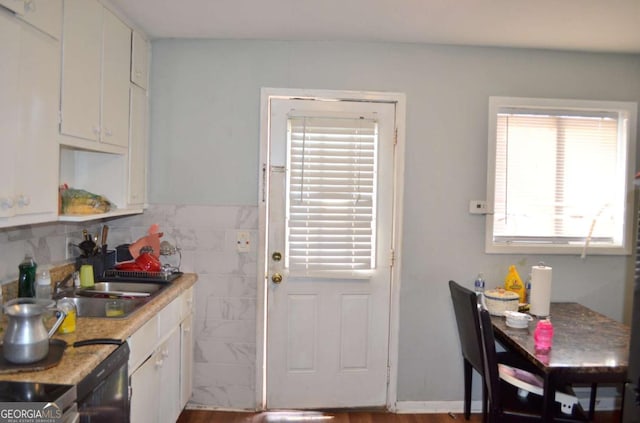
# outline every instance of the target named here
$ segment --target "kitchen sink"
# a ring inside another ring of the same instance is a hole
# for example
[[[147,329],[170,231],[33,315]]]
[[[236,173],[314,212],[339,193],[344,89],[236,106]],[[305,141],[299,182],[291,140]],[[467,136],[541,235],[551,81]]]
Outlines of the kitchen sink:
[[[164,289],[170,286],[170,283],[136,282],[96,282],[92,287],[63,290],[55,299],[66,298],[75,304],[78,317],[119,318],[126,318]],[[115,305],[116,310],[109,309]]]
[[[167,284],[155,283],[125,282],[98,282],[92,287],[77,289],[74,293],[78,296],[87,297],[102,297],[125,298],[148,298],[160,292],[159,291],[168,286]]]
[[[78,317],[121,318],[126,318],[133,312],[146,303],[145,301],[126,299],[92,298],[90,297],[65,297],[65,299],[69,300],[75,304]],[[107,304],[117,302],[121,311],[107,313]]]

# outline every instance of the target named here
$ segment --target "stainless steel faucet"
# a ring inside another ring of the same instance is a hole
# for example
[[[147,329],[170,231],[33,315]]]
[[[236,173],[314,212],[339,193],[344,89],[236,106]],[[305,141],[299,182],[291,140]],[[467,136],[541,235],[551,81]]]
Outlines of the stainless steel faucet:
[[[69,291],[69,288],[73,289],[73,282],[75,275],[76,272],[72,272],[60,281],[55,284],[53,294],[54,299],[61,296],[60,295],[61,293],[65,293]],[[70,282],[68,281],[72,281],[72,282],[71,286],[65,286]]]

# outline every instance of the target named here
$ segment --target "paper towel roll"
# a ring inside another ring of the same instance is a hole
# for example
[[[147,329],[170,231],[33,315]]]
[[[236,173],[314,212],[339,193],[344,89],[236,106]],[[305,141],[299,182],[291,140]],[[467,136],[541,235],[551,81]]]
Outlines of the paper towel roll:
[[[532,266],[531,278],[530,299],[530,314],[538,316],[549,316],[550,303],[551,297],[552,268],[544,265]]]

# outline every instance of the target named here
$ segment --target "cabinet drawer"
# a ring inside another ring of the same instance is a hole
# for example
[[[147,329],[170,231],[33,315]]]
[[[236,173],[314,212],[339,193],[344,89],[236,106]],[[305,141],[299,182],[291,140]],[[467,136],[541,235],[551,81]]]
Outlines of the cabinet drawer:
[[[179,326],[180,321],[181,297],[178,297],[170,303],[158,313],[158,332],[160,341],[164,340],[171,332],[174,329]]]
[[[158,338],[158,320],[157,316],[154,316],[132,335],[129,337],[128,342],[130,348],[129,365],[130,371],[133,371],[143,363],[149,355],[151,355],[156,347]]]

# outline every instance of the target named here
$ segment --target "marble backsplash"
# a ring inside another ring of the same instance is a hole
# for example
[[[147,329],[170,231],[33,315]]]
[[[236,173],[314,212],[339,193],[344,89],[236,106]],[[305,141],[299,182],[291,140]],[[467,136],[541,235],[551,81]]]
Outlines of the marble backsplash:
[[[17,267],[26,252],[33,253],[36,263],[58,265],[66,262],[67,238],[79,238],[84,228],[96,235],[104,223],[110,226],[108,243],[111,248],[137,239],[144,235],[151,224],[157,223],[163,233],[163,238],[178,247],[182,251],[181,271],[198,273],[198,281],[195,287],[194,341],[195,345],[194,388],[189,406],[237,409],[255,409],[256,313],[257,287],[257,251],[258,208],[247,206],[195,206],[151,205],[144,214],[114,219],[102,222],[45,224],[0,230],[0,280],[5,284],[17,279]],[[237,234],[239,230],[249,232],[251,236],[250,252],[237,252]]]

